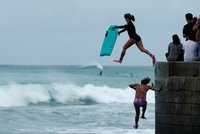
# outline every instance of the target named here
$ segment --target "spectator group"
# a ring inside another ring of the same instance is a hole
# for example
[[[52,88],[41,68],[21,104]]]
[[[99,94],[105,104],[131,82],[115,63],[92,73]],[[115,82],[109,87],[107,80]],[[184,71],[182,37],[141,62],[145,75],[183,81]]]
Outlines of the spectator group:
[[[169,44],[168,49],[168,53],[166,53],[166,57],[168,61],[183,61],[187,62],[192,61],[200,61],[200,18],[194,17],[193,16],[191,13],[187,13],[185,16],[187,23],[183,28],[183,36],[186,40],[186,41],[183,45],[181,42],[179,38],[176,34],[172,36],[172,40],[174,40]]]

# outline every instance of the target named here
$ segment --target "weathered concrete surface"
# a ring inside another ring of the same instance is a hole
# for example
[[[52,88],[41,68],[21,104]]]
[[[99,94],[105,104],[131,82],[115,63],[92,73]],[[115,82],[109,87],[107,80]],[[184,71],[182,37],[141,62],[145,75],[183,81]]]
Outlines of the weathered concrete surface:
[[[186,63],[182,62],[158,62],[155,67],[155,74],[156,80],[155,78],[156,92],[156,134],[200,134],[200,62],[190,62]]]

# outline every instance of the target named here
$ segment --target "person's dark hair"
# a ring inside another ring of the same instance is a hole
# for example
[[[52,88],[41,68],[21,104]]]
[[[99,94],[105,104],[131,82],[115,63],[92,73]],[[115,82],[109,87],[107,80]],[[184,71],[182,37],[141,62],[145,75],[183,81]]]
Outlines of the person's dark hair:
[[[185,16],[186,19],[189,20],[193,20],[193,15],[191,13],[187,13]]]
[[[193,20],[194,23],[198,22],[197,21],[197,17],[194,17]]]
[[[148,85],[151,80],[149,77],[147,77],[141,80],[141,84],[147,85],[147,83]]]
[[[180,40],[177,34],[175,34],[172,36],[173,42],[173,43],[177,45],[180,44]]]
[[[135,21],[135,17],[129,13],[128,13],[124,15],[124,18],[132,20],[134,22]]]

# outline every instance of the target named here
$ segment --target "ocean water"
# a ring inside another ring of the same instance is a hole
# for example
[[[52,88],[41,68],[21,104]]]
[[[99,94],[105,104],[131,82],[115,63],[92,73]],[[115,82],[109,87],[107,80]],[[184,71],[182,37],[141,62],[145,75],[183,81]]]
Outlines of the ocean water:
[[[143,77],[148,76],[154,80],[153,67],[115,67],[110,66],[104,67],[100,65],[76,66],[18,66],[0,65],[0,134],[117,134],[155,134],[155,119],[154,91],[149,91],[147,95],[148,105],[146,114],[147,120],[140,120],[138,130],[133,129],[135,112],[132,104],[134,97],[135,91],[127,86],[132,83],[139,83]],[[102,76],[98,75],[102,69]]]

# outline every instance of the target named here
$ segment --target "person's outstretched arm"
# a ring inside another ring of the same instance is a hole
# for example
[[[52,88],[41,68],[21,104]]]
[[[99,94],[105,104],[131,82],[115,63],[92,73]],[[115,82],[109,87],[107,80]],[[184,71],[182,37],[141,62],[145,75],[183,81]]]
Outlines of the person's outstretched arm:
[[[148,87],[149,89],[155,91],[155,87],[149,86]]]
[[[155,87],[153,83],[152,84],[151,86],[147,86],[148,88],[149,89],[155,91]]]
[[[150,87],[148,84],[147,88],[148,90],[152,90],[155,91],[155,87],[153,83],[152,82]]]
[[[123,25],[121,26],[117,26],[113,28],[123,29],[117,33],[120,35],[123,31],[124,33],[127,29],[127,27],[126,29],[127,25]]]
[[[137,89],[135,88],[139,85],[137,84],[130,84],[129,87],[133,89]]]
[[[117,33],[120,35],[121,33],[126,31],[126,27],[125,29],[123,29]]]
[[[113,28],[124,29],[128,26],[127,25],[123,25],[121,26],[116,26]]]

